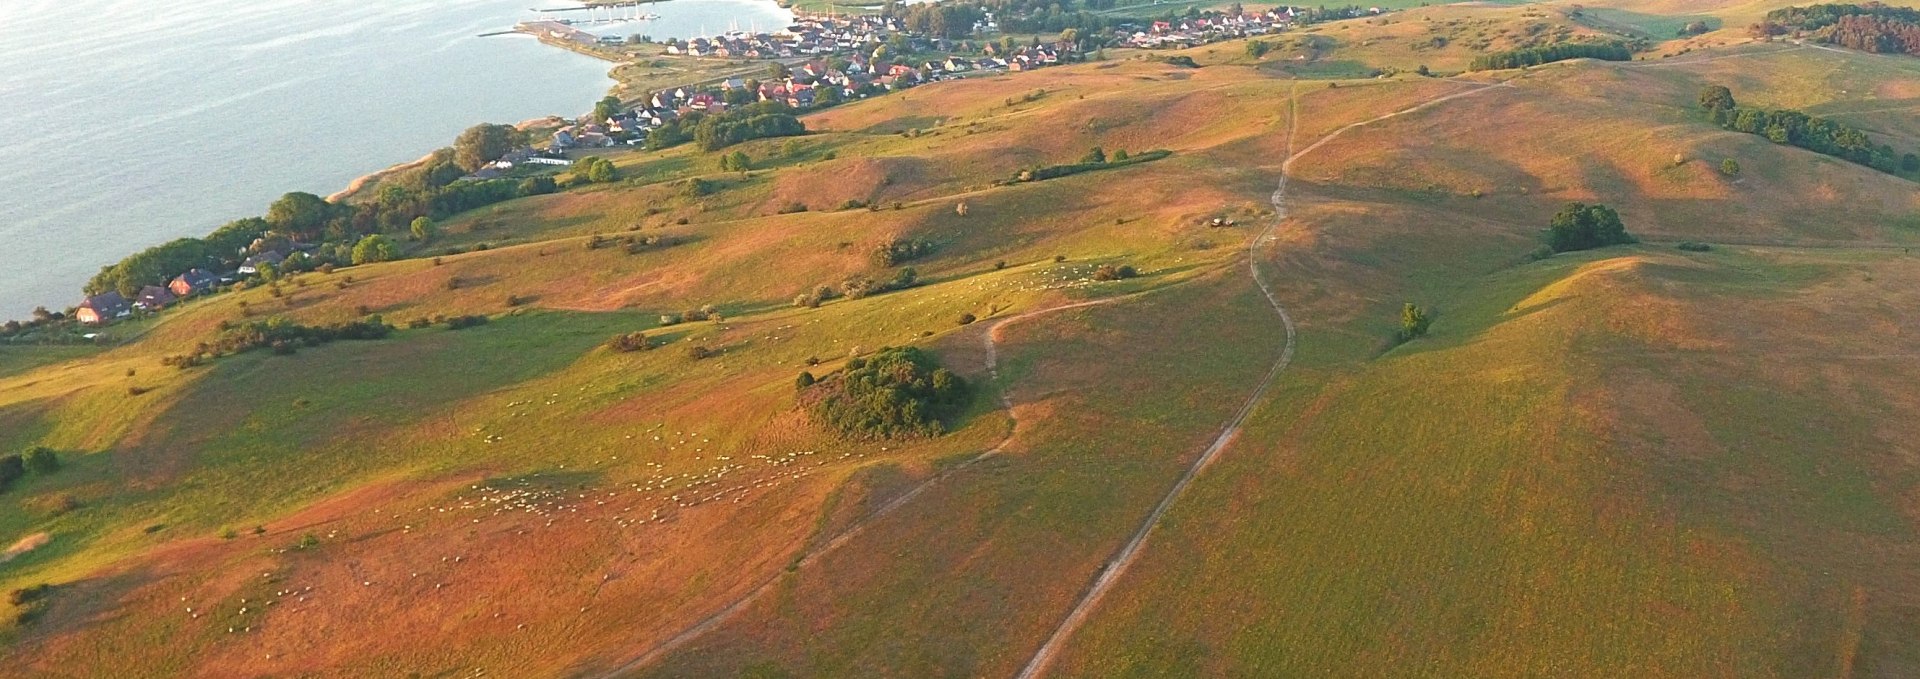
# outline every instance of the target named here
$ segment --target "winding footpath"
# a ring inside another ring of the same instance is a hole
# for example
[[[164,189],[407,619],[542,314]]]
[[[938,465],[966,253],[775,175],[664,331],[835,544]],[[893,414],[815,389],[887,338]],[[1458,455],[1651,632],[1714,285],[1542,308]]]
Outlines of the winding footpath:
[[[807,567],[846,544],[877,522],[904,506],[941,481],[964,469],[1003,452],[1018,431],[1018,420],[1010,397],[1003,388],[999,397],[1000,403],[1014,422],[1007,435],[991,448],[948,469],[931,476],[883,505],[872,513],[844,529],[829,540],[804,553],[794,564],[793,570]],[[621,676],[654,663],[668,654],[725,623],[775,589],[785,573],[772,575],[743,596],[672,637],[651,647],[635,658],[599,675],[608,679]],[[1000,318],[987,324],[982,336],[986,357],[985,363],[993,383],[999,383],[997,344],[1003,336],[1003,330],[1010,324],[1060,312],[1115,303],[1153,292],[1149,290],[1136,293],[1051,307]]]
[[[1427,101],[1412,107],[1342,127],[1296,153],[1293,149],[1298,120],[1298,83],[1289,96],[1287,155],[1270,201],[1276,211],[1273,221],[1247,245],[1248,273],[1284,326],[1286,336],[1280,353],[1243,405],[1147,515],[1130,539],[1110,560],[1051,635],[1018,674],[1018,679],[1032,679],[1043,675],[1067,641],[1139,555],[1159,522],[1192,482],[1237,438],[1246,420],[1295,356],[1298,330],[1290,313],[1282,306],[1258,264],[1260,250],[1276,241],[1278,228],[1289,218],[1287,191],[1292,164],[1351,130],[1422,110],[1458,98],[1513,85],[1502,83],[1482,85]],[[810,567],[949,476],[1002,453],[1019,428],[1011,399],[1003,388],[999,400],[1015,424],[996,446],[926,479],[820,545],[804,552],[791,570]],[[599,676],[619,677],[652,664],[738,615],[777,587],[785,573],[774,574],[737,599],[684,630]],[[982,337],[990,379],[999,382],[997,345],[1008,325],[1059,312],[1110,304],[1151,293],[1157,290],[1056,306],[1001,318],[987,327]]]
[[[1479,86],[1433,99],[1405,109],[1342,127],[1297,152],[1293,150],[1298,121],[1298,83],[1289,97],[1288,156],[1282,165],[1277,187],[1269,199],[1277,212],[1271,224],[1248,246],[1247,263],[1250,275],[1284,325],[1286,333],[1284,348],[1265,376],[1241,408],[1147,516],[1128,542],[1111,559],[1054,631],[1017,675],[1017,679],[1036,679],[1044,675],[1064,645],[1091,614],[1101,600],[1138,557],[1155,528],[1192,481],[1238,436],[1246,420],[1277,378],[1290,364],[1296,350],[1297,330],[1291,314],[1281,305],[1259,267],[1259,251],[1276,241],[1278,228],[1290,217],[1287,194],[1291,169],[1295,162],[1352,130],[1423,110],[1456,99],[1512,85],[1503,82]]]

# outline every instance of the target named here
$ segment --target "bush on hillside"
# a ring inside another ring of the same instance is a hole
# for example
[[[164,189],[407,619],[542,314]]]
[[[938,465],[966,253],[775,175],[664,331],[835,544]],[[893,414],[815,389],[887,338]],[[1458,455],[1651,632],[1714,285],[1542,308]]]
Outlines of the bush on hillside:
[[[1412,303],[1406,303],[1403,307],[1400,326],[1395,337],[1398,341],[1404,343],[1427,334],[1431,320],[1426,310]]]
[[[1636,240],[1627,232],[1617,213],[1607,206],[1570,203],[1554,216],[1547,231],[1547,244],[1555,253],[1559,253],[1632,243]]]
[[[935,249],[934,243],[924,240],[909,238],[893,238],[875,246],[871,253],[870,258],[875,265],[881,267],[892,267],[910,261],[916,260],[931,254]]]
[[[1123,265],[1101,264],[1094,272],[1093,279],[1097,281],[1111,281],[1127,279],[1136,277],[1138,273],[1136,269],[1130,265]]]
[[[966,404],[969,390],[962,379],[938,365],[932,356],[916,348],[885,348],[870,357],[852,359],[846,367],[799,389],[798,400],[814,422],[851,439],[873,439],[932,436],[944,432],[944,420],[957,414]]]
[[[1676,248],[1682,251],[1693,252],[1707,252],[1712,250],[1711,245],[1704,243],[1689,241],[1677,244]]]
[[[46,475],[57,472],[60,468],[61,464],[55,451],[45,446],[35,446],[27,449],[20,455],[27,470],[35,474]]]
[[[460,315],[448,317],[444,321],[449,330],[459,330],[487,324],[490,320],[486,315]]]
[[[651,339],[643,332],[631,332],[614,336],[606,343],[607,347],[616,352],[625,353],[650,350],[653,346]]]

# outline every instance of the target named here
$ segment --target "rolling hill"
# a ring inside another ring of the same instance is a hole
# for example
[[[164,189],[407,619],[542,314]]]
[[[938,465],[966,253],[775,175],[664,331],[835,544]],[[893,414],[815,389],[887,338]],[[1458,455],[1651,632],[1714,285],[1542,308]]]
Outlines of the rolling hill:
[[[1184,51],[1200,68],[1166,64],[1164,52],[927,86],[807,115],[808,136],[742,143],[756,169],[734,173],[693,147],[613,154],[623,180],[464,212],[412,256],[204,298],[113,331],[125,341],[99,349],[0,347],[0,450],[51,446],[65,465],[0,494],[0,585],[11,592],[45,584],[0,624],[4,676],[899,676],[1907,676],[1920,671],[1920,457],[1916,457],[1920,197],[1915,181],[1714,126],[1695,105],[1701,87],[1726,84],[1744,101],[1840,118],[1903,150],[1920,148],[1911,113],[1920,60],[1730,38],[1636,59],[1421,78],[1411,69],[1462,70],[1477,29],[1499,50],[1528,32],[1607,35],[1550,5],[1427,7],[1270,38],[1287,44],[1258,59],[1233,40]],[[973,387],[971,400],[937,437],[879,440],[840,436],[810,420],[795,384],[901,345],[920,348]],[[387,338],[227,356],[184,370],[161,364],[241,321],[340,323],[373,314],[402,327]],[[1614,206],[1641,243],[1551,256],[1533,254],[1553,212],[1574,201]],[[807,307],[794,296],[859,275],[891,279],[870,253],[899,239],[930,242],[913,287]],[[1781,3],[1616,2],[1611,19],[1711,15],[1734,25]],[[1040,181],[1010,181],[1023,170],[1077,162],[1091,147],[1170,156]],[[1433,315],[1427,336],[1395,341],[1405,303]],[[607,340],[639,330],[659,347],[622,353]],[[475,328],[404,322],[459,314],[490,317]],[[716,319],[665,324],[662,317],[712,305]],[[598,247],[626,236],[660,236],[659,248]],[[1101,265],[1135,267],[1139,277],[1098,281]]]

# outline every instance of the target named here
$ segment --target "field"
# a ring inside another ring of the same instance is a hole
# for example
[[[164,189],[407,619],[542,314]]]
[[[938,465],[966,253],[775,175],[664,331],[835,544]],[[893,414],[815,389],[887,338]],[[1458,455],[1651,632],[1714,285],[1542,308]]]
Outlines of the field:
[[[501,204],[456,216],[410,257],[202,299],[116,332],[109,347],[0,348],[0,447],[53,446],[66,464],[0,495],[0,588],[52,585],[42,600],[0,609],[1,676],[1014,676],[1029,668],[1050,676],[1906,676],[1920,671],[1920,456],[1916,452],[1920,202],[1913,181],[1717,128],[1695,110],[1700,87],[1726,83],[1744,101],[1839,116],[1902,148],[1920,148],[1920,132],[1899,107],[1920,92],[1920,62],[1783,44],[1730,44],[1627,63],[1576,62],[1458,77],[1417,77],[1550,33],[1600,34],[1558,5],[1427,7],[1290,35],[1261,60],[1233,41],[1187,51],[1202,68],[1168,66],[1160,54],[931,85],[806,116],[808,136],[742,143],[754,170],[720,172],[715,153],[619,151],[620,181]],[[925,348],[975,389],[942,437],[880,441],[839,438],[796,407],[795,378],[903,344]],[[386,339],[226,357],[185,371],[160,364],[237,320],[345,321],[371,313],[403,327]],[[1572,200],[1616,206],[1640,244],[1533,258],[1548,216]],[[912,288],[805,308],[794,296],[857,275],[892,277],[868,253],[902,237],[932,243]],[[1753,3],[1611,2],[1601,19],[1653,33],[1695,15],[1747,21]],[[1021,170],[1075,162],[1093,146],[1170,157],[1036,182],[1010,182]],[[1405,302],[1433,313],[1431,334],[1402,344],[1392,339]],[[406,327],[407,320],[463,313],[490,317],[474,328]],[[661,346],[624,354],[602,344],[636,330]],[[670,324],[661,316],[709,305],[718,319]],[[1101,264],[1136,266],[1139,278],[1095,281]],[[1061,623],[1092,590],[1101,595],[1077,627]],[[661,236],[659,247],[589,246],[627,237]],[[1147,526],[1137,559],[1115,561]]]

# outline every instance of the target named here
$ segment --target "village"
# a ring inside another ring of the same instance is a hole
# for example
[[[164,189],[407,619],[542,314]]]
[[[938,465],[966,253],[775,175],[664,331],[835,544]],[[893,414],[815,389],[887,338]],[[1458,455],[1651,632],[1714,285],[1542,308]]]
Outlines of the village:
[[[566,121],[538,147],[522,147],[462,178],[477,181],[501,178],[522,165],[568,167],[581,151],[644,144],[653,131],[691,116],[719,114],[739,106],[769,101],[803,112],[942,80],[1028,71],[1085,59],[1085,44],[1146,49],[1175,49],[1282,31],[1309,20],[1312,11],[1287,5],[1262,11],[1206,12],[1190,17],[1141,23],[1122,22],[1093,40],[968,41],[964,43],[913,33],[898,18],[873,15],[797,14],[793,25],[776,32],[729,32],[717,36],[665,41],[665,54],[681,58],[765,60],[770,65],[764,78],[733,77],[652,92],[613,111],[597,112]],[[268,249],[248,255],[233,271],[215,273],[198,267],[179,273],[165,285],[146,285],[131,297],[112,290],[86,297],[71,313],[73,320],[97,327],[141,313],[157,312],[181,300],[253,277],[304,254],[296,244],[291,250]],[[514,30],[535,34],[543,40],[601,46],[626,45],[640,38],[603,38],[555,20],[522,24]],[[990,12],[972,27],[973,34],[990,34],[999,28]],[[1380,14],[1381,8],[1351,8],[1345,14]],[[944,58],[908,58],[945,52]]]

